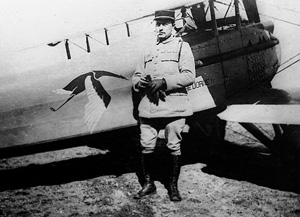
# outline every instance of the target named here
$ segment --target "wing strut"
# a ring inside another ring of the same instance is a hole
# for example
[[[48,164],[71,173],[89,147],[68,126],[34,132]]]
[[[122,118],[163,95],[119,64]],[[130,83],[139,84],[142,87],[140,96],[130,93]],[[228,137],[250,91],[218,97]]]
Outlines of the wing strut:
[[[261,130],[252,123],[238,123],[242,126],[250,133],[256,138],[269,149],[272,153],[276,153],[277,149],[275,145],[274,140],[270,140],[265,134],[261,132]]]

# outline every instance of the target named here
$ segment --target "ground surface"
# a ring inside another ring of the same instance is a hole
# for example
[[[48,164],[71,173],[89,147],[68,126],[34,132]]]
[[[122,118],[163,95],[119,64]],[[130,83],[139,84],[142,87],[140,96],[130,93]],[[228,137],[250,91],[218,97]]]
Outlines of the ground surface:
[[[179,183],[179,187],[183,200],[177,203],[171,202],[164,187],[167,161],[163,139],[159,142],[157,158],[154,165],[157,169],[155,177],[158,190],[156,194],[141,200],[134,200],[132,195],[140,189],[139,176],[140,175],[137,139],[122,135],[114,137],[115,143],[95,148],[90,145],[61,150],[5,159],[0,160],[0,216],[66,216],[81,217],[86,216],[101,217],[111,216],[115,217],[132,216],[178,217],[213,216],[300,216],[300,194],[293,179],[277,158],[271,155],[268,150],[248,137],[241,136],[236,126],[231,126],[231,130],[226,130],[226,139],[244,146],[228,143],[213,148],[210,140],[199,141],[197,137],[186,137],[183,146],[183,163]]]

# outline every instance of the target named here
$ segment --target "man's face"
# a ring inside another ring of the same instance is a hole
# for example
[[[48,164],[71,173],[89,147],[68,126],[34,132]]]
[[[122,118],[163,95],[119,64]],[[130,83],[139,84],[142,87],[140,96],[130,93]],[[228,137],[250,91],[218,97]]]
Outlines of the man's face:
[[[158,20],[156,21],[156,25],[155,29],[157,34],[158,39],[161,41],[162,41],[170,37],[172,33],[173,27],[173,23],[169,20]]]

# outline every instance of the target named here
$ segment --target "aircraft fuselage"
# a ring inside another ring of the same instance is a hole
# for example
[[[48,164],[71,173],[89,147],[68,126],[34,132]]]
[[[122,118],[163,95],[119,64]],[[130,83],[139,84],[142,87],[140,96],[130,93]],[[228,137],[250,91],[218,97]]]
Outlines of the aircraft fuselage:
[[[4,83],[0,88],[0,98],[1,102],[0,109],[0,148],[4,148],[43,143],[74,137],[113,130],[138,125],[135,114],[136,102],[133,96],[131,78],[144,49],[154,43],[155,37],[151,34],[146,34],[140,37],[133,36],[89,54],[85,54],[85,58],[76,58],[42,66],[23,69],[16,67],[10,72],[4,74]],[[270,81],[275,75],[280,63],[280,52],[278,39],[271,35],[273,27],[273,23],[257,23],[243,26],[239,28],[230,28],[216,32],[200,30],[183,36],[183,40],[190,44],[195,58],[196,80],[188,89],[195,113],[208,109],[224,105],[225,100],[232,95],[248,87],[253,86],[263,81]],[[105,75],[99,73],[95,71],[105,71]]]

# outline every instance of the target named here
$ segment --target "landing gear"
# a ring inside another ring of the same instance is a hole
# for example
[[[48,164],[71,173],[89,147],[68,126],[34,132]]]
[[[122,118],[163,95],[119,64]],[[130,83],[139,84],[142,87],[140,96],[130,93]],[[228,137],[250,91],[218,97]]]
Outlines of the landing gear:
[[[207,148],[207,143],[209,150],[209,156],[218,156],[218,150],[227,150],[226,141],[241,144],[246,143],[250,147],[256,147],[257,150],[264,155],[272,154],[283,167],[284,171],[292,177],[292,181],[296,183],[300,181],[300,125],[265,124],[239,123],[243,128],[239,127],[238,123],[223,121],[217,117],[218,111],[210,110],[196,114],[189,120],[187,122],[190,127],[190,139],[188,139],[189,143],[193,144],[197,141],[196,145],[192,149],[194,154],[200,157],[203,152],[203,148]],[[201,147],[201,150],[197,151],[197,147]],[[295,184],[296,188],[299,184]],[[187,146],[187,149],[192,147]]]
[[[220,119],[217,115],[219,113],[225,110],[227,108],[225,107],[217,107],[207,110],[203,111],[199,113],[194,114],[191,118],[187,119],[187,124],[190,126],[191,130],[191,134],[195,135],[197,137],[206,137],[218,142],[220,142],[224,140],[225,135],[225,131],[226,121]]]
[[[270,135],[266,136],[261,127],[257,127],[257,125],[250,123],[240,123],[243,127],[264,145],[271,151],[271,153],[278,157],[283,165],[287,172],[291,174],[294,179],[300,181],[300,125],[286,125],[272,124],[273,132],[273,138],[269,139]]]
[[[226,141],[228,141],[228,145],[236,143],[246,147],[244,150],[256,150],[263,156],[271,156],[278,164],[282,166],[282,170],[287,176],[290,181],[287,181],[291,189],[298,191],[300,179],[300,126],[298,125],[261,124],[225,122],[217,117],[212,118],[205,115],[197,119],[193,119],[191,130],[193,141],[199,141],[196,145],[203,147],[207,143],[211,147],[209,152],[214,161],[214,162],[219,159],[223,159],[223,155],[218,155],[220,149],[223,154],[222,150],[229,150]],[[203,138],[207,138],[207,140],[203,142]],[[198,155],[201,156],[201,151],[199,151]]]
[[[182,149],[188,153],[182,155],[187,157],[189,161],[197,161],[201,159],[205,161],[210,161],[215,157],[213,157],[223,145],[224,141],[226,121],[220,119],[216,114],[205,113],[200,113],[199,115],[195,115],[191,118],[187,120],[187,123],[190,127],[189,133],[187,135],[183,140],[186,144],[182,145]]]

